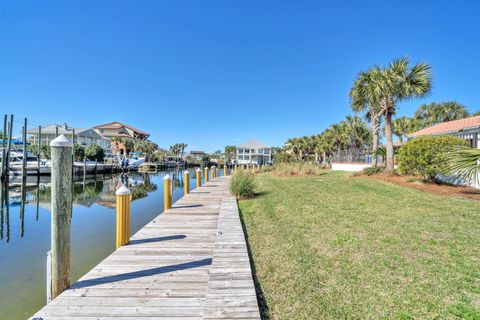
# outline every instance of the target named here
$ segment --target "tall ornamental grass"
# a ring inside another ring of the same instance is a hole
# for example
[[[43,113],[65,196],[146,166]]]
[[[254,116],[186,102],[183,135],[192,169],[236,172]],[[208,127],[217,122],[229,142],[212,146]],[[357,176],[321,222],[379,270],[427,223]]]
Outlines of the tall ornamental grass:
[[[253,196],[255,192],[255,177],[253,173],[248,170],[238,169],[234,174],[230,182],[230,192],[238,198],[236,199],[241,199],[248,198]]]
[[[275,175],[285,176],[306,175],[320,175],[323,171],[322,166],[318,164],[307,162],[293,162],[291,163],[280,163],[275,165],[274,170]]]

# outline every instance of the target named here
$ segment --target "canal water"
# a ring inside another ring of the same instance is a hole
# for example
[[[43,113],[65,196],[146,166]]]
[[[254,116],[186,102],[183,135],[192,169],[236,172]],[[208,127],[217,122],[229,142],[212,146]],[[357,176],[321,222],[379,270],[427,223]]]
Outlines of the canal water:
[[[28,318],[46,304],[46,255],[50,248],[50,234],[51,226],[50,197],[51,193],[50,178],[44,177],[28,177],[27,183],[23,187],[21,182],[12,181],[8,185],[1,185],[3,199],[0,212],[0,319],[19,320]],[[132,190],[131,217],[131,236],[163,211],[163,178],[167,172],[154,173],[115,175],[89,177],[75,182],[73,186],[73,210],[71,236],[71,283],[75,281],[115,250],[115,189],[121,181]],[[173,202],[183,196],[183,171],[171,171],[167,174],[175,176],[174,183]],[[193,168],[190,172],[190,187],[195,188],[195,173]],[[218,175],[222,174],[223,170],[218,170]]]

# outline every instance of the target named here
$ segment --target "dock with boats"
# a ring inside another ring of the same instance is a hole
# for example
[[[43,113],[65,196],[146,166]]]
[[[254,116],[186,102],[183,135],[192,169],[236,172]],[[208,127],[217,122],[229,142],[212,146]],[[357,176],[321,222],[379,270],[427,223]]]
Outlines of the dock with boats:
[[[130,238],[128,244],[120,247],[43,308],[30,319],[34,320],[82,319],[203,319],[260,319],[259,311],[246,242],[235,197],[230,194],[228,188],[230,177],[215,178],[187,194]]]

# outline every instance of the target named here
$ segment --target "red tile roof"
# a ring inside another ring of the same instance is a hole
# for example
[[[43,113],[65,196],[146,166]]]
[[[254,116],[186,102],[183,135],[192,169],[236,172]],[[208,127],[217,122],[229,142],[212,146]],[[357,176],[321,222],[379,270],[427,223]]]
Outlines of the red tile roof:
[[[416,137],[424,135],[432,135],[452,133],[456,133],[464,130],[473,128],[480,127],[480,116],[476,116],[442,123],[420,130],[408,135],[411,137]]]
[[[146,132],[136,128],[127,124],[122,123],[117,121],[113,121],[115,122],[112,122],[96,126],[93,128],[100,129],[118,129],[122,127],[125,127],[130,129],[140,134],[147,135],[149,135],[150,134]]]

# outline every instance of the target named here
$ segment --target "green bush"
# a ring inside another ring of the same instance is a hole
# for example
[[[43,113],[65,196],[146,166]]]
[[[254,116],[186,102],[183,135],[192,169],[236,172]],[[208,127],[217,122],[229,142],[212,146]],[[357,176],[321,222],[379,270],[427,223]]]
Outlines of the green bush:
[[[104,151],[100,146],[93,144],[88,146],[87,146],[85,150],[85,155],[88,160],[96,160],[100,162],[103,162],[104,156]]]
[[[255,185],[255,177],[253,173],[248,170],[242,170],[240,169],[235,172],[230,182],[230,192],[234,195],[239,199],[251,197],[254,195]]]
[[[423,136],[414,139],[408,142],[400,148],[398,156],[398,173],[405,175],[410,175],[421,176],[428,180],[434,180],[437,175],[444,172],[445,164],[448,159],[448,152],[468,145],[465,140],[451,136]]]
[[[370,167],[363,169],[363,174],[369,176],[382,173],[385,171],[385,167],[381,166],[377,166],[375,167]]]
[[[85,148],[78,144],[75,144],[74,147],[74,160],[77,161],[82,161],[84,159],[85,155]]]

